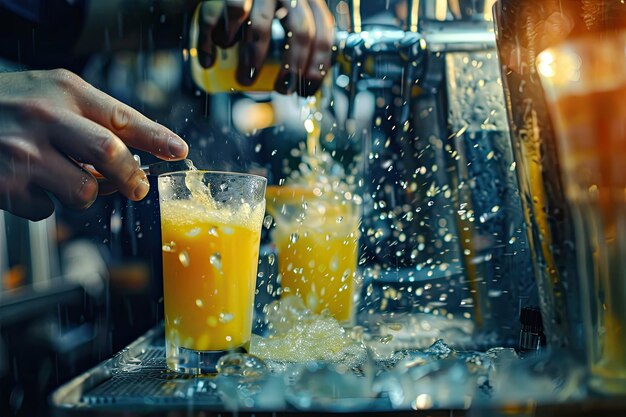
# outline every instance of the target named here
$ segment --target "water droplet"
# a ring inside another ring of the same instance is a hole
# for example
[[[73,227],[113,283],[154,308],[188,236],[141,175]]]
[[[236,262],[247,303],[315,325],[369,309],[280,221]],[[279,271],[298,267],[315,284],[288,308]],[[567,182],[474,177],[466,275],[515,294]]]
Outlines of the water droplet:
[[[336,220],[337,223],[341,223],[343,220],[343,216],[338,216]]]
[[[291,244],[292,243],[296,243],[299,239],[299,234],[297,233],[292,233],[290,237]]]
[[[273,217],[270,215],[266,215],[263,221],[263,226],[267,229],[268,229],[272,226],[273,222]]]
[[[492,289],[488,291],[488,297],[492,298],[496,298],[500,297],[503,293],[502,290]]]
[[[220,235],[215,227],[211,227],[208,231],[208,234],[212,236],[217,237]]]
[[[196,299],[195,302],[196,306],[200,308],[204,307],[203,306],[203,301],[200,299]]]
[[[176,251],[176,243],[173,241],[171,241],[171,242],[163,244],[162,249],[165,252],[171,253],[175,253]]]
[[[273,253],[268,255],[268,263],[270,266],[274,265],[275,261],[275,256]]]
[[[216,366],[217,371],[222,375],[237,376],[254,379],[265,376],[268,372],[268,368],[264,361],[258,357],[253,355],[240,353],[231,353],[221,357]]]
[[[229,313],[220,313],[219,317],[219,321],[222,323],[227,323],[233,320],[233,314]]]
[[[184,250],[180,252],[178,258],[180,259],[179,260],[184,267],[188,267],[190,264],[190,260],[188,252],[185,250]]]
[[[194,228],[190,230],[186,233],[186,236],[192,238],[190,237],[194,237],[198,236],[201,232],[201,229],[199,228]]]
[[[220,270],[222,269],[221,258],[221,254],[218,252],[210,256],[210,262],[216,269]]]
[[[392,340],[393,339],[393,335],[385,335],[387,336],[381,337],[380,342],[383,344],[389,344]]]

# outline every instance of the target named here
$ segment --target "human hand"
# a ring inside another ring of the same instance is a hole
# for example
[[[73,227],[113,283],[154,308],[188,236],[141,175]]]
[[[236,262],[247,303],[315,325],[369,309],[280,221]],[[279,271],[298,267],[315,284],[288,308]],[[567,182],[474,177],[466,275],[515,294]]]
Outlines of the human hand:
[[[184,159],[188,151],[186,143],[170,130],[150,120],[136,111],[93,87],[78,76],[66,70],[30,71],[0,74],[0,208],[32,220],[40,220],[50,215],[54,208],[48,193],[53,194],[65,205],[71,208],[88,208],[99,194],[116,190],[132,200],[140,200],[149,192],[149,184],[145,174],[134,159],[126,145],[147,151],[160,158],[168,160]],[[92,174],[83,168],[81,164],[90,164],[109,181],[101,188]]]
[[[302,96],[310,96],[320,88],[323,79],[331,65],[331,50],[334,40],[334,19],[324,0],[209,0],[201,3],[199,11],[198,57],[201,65],[206,68],[213,65],[215,57],[215,47],[227,48],[239,41],[239,57],[236,77],[239,83],[246,86],[253,84],[267,56],[271,38],[271,25],[274,18],[279,18],[285,30],[287,43],[282,58],[281,67],[274,86],[276,91],[283,94],[296,92]]]

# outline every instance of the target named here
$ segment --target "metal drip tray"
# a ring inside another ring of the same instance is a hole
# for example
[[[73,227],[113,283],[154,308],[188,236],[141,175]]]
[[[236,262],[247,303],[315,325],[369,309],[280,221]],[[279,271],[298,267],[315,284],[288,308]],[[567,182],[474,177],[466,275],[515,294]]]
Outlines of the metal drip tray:
[[[235,412],[244,415],[272,410],[273,415],[300,412],[285,400],[285,374],[277,375],[269,373],[262,383],[242,379],[230,380],[221,376],[195,376],[178,374],[168,370],[166,366],[163,329],[161,325],[148,332],[115,356],[76,378],[58,389],[51,398],[54,415],[127,415],[131,414],[174,415],[178,412],[187,415],[206,415],[213,412]],[[337,398],[337,410],[342,412],[391,411],[388,398],[350,398],[347,406],[344,398]],[[245,396],[252,397],[256,396],[255,404],[246,405]],[[329,403],[325,414],[333,414],[335,405]],[[355,378],[362,378],[357,369],[350,373]],[[450,416],[449,410],[442,415]]]
[[[453,417],[470,415],[475,416],[533,415],[538,416],[592,416],[617,411],[620,416],[626,408],[623,398],[599,398],[584,390],[584,376],[577,364],[561,352],[550,352],[525,359],[516,359],[510,348],[494,348],[484,352],[455,350],[439,340],[427,349],[397,349],[384,361],[371,359],[361,367],[341,372],[327,364],[282,364],[282,369],[268,362],[268,372],[258,376],[246,377],[220,374],[215,376],[193,376],[174,373],[166,368],[163,329],[162,324],[148,332],[115,356],[57,389],[51,397],[53,416],[84,416],[134,415],[195,416],[226,415],[249,416],[334,415],[437,416]],[[527,400],[529,395],[535,398],[531,405]]]

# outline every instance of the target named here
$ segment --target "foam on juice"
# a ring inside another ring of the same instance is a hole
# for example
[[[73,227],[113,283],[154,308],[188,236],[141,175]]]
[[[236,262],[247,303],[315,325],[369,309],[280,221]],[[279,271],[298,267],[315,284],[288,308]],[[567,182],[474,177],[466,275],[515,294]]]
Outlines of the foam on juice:
[[[266,318],[271,332],[268,338],[254,337],[251,344],[251,353],[269,361],[297,363],[316,361],[343,363],[350,366],[356,366],[364,361],[366,356],[366,351],[363,345],[350,338],[339,322],[330,315],[318,315],[313,313],[305,307],[300,298],[292,295],[284,298],[267,306]]]

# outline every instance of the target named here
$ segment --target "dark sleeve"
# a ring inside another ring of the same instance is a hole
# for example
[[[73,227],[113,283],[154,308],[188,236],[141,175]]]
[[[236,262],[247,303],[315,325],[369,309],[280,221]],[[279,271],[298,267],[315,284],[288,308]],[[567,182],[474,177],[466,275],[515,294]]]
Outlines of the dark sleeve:
[[[79,35],[82,30],[85,0],[0,0],[0,56],[20,64],[41,67],[53,67],[67,64],[67,55],[77,41]]]

